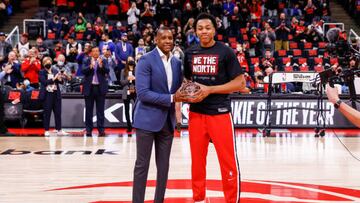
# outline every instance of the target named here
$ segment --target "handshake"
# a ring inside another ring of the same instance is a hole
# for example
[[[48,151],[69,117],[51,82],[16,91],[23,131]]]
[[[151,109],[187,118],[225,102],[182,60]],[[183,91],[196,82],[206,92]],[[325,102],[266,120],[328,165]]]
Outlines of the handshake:
[[[193,81],[184,80],[184,81],[181,86],[175,94],[174,97],[174,101],[177,102],[182,102],[195,103],[200,102],[206,97],[209,95],[209,89],[207,86],[201,85],[202,84],[191,82]]]

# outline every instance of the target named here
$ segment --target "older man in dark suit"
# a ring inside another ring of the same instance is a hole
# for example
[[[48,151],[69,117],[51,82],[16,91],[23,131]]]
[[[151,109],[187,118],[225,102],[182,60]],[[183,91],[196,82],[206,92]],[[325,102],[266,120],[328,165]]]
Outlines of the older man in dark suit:
[[[82,72],[84,76],[83,83],[83,93],[85,97],[86,115],[85,121],[86,129],[86,135],[91,137],[93,128],[93,120],[92,122],[94,102],[96,102],[97,128],[98,128],[99,136],[105,136],[104,119],[105,97],[108,90],[107,74],[109,73],[109,69],[107,65],[107,61],[100,58],[100,51],[98,47],[93,47],[91,50],[90,57],[87,58],[82,69]]]

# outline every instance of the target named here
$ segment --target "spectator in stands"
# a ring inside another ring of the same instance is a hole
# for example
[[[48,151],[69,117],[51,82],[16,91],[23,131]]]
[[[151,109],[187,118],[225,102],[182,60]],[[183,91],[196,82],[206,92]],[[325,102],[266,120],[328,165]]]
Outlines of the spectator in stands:
[[[41,36],[36,39],[36,43],[35,47],[38,49],[39,53],[38,57],[40,61],[41,59],[42,61],[43,57],[50,56],[51,54],[49,48],[44,44],[43,39]]]
[[[106,14],[108,18],[108,20],[114,20],[118,19],[119,15],[119,9],[118,4],[117,6],[114,0],[110,0],[110,3],[107,8]]]
[[[330,9],[329,2],[328,0],[325,1],[321,1],[324,2],[319,6],[321,7],[317,10],[319,10],[319,14],[318,14],[321,18],[322,19],[326,22],[329,22],[331,19],[331,13]]]
[[[268,49],[265,51],[264,58],[262,58],[261,66],[264,71],[267,67],[269,67],[274,68],[275,66],[275,59],[272,55],[272,54],[271,50]]]
[[[61,40],[57,41],[54,41],[54,45],[55,45],[53,50],[52,51],[52,57],[50,58],[55,58],[59,57],[57,56],[61,54],[65,55],[66,53],[66,51]]]
[[[4,64],[2,70],[8,70],[4,78],[5,80],[5,85],[8,85],[12,87],[12,88],[16,88],[19,83],[23,81],[23,77],[21,71],[21,65],[18,63],[16,54],[14,53],[16,52],[11,51],[8,55],[8,59],[7,63]]]
[[[131,7],[127,12],[128,18],[127,17],[128,25],[131,25],[137,23],[139,19],[138,18],[137,16],[141,15],[140,14],[140,10],[136,7],[136,3],[134,2],[132,2]]]
[[[75,75],[78,76],[83,76],[82,71],[84,61],[86,61],[90,54],[91,50],[91,44],[87,42],[88,43],[85,43],[84,47],[84,51],[79,54],[76,59],[76,63],[77,62],[79,66],[77,71]]]
[[[95,42],[96,40],[96,33],[93,29],[93,25],[92,27],[91,23],[87,23],[86,26],[86,31],[84,33],[83,37],[83,41],[90,42]]]
[[[12,50],[12,46],[8,43],[5,40],[6,37],[5,34],[6,33],[0,32],[0,66],[4,63],[8,62],[7,61],[7,57],[10,51]]]
[[[241,14],[239,12],[239,7],[235,6],[233,11],[232,15],[229,16],[229,21],[230,25],[229,30],[230,28],[229,36],[234,36],[238,37],[240,34],[240,28],[243,20]]]
[[[121,30],[122,24],[119,20],[116,24],[115,29],[112,30],[110,34],[111,38],[115,43],[122,38],[121,37],[122,32]]]
[[[20,40],[18,44],[16,46],[17,50],[18,49],[20,56],[20,60],[24,59],[28,54],[28,53],[31,48],[31,46],[29,42],[28,41],[28,35],[27,33],[23,33],[20,38]]]
[[[123,87],[123,91],[122,98],[124,102],[125,106],[125,113],[127,124],[127,132],[131,132],[132,128],[130,116],[130,111],[134,111],[130,108],[130,103],[132,99],[135,103],[136,98],[135,81],[135,65],[136,67],[135,61],[133,57],[129,57],[127,61],[127,63],[125,67],[121,72],[120,79],[121,86]]]
[[[49,127],[52,110],[54,112],[55,122],[55,132],[59,135],[65,135],[69,134],[62,130],[61,123],[61,95],[59,83],[63,83],[61,73],[56,70],[52,67],[52,61],[50,57],[45,57],[43,60],[43,65],[44,69],[39,72],[39,77],[41,88],[40,87],[39,99],[43,101],[44,115],[43,122],[45,131],[44,136],[50,136]]]
[[[97,41],[99,41],[101,37],[101,36],[104,32],[105,28],[105,26],[104,22],[103,22],[101,17],[97,16],[95,21],[93,27],[97,37]]]
[[[121,41],[119,41],[116,45],[116,50],[115,54],[118,64],[119,71],[123,69],[124,68],[128,57],[134,55],[134,51],[133,46],[129,43],[128,42],[127,33],[123,33],[121,37]]]
[[[221,17],[223,13],[222,3],[218,0],[213,0],[210,4],[208,8],[208,12],[215,16],[216,17],[221,18]],[[241,6],[240,8],[242,8]]]
[[[315,15],[317,9],[315,5],[313,4],[312,0],[307,0],[307,3],[305,7],[304,8],[305,16],[305,20],[307,23],[311,23]]]
[[[276,39],[275,44],[275,51],[280,50],[280,49],[289,50],[289,44],[288,35],[289,35],[291,31],[289,27],[287,27],[286,21],[283,19],[280,23],[280,25],[275,28]],[[285,15],[283,12],[281,15]]]
[[[262,55],[261,48],[261,44],[257,28],[256,27],[252,27],[250,30],[249,34],[250,46],[249,53],[251,57],[256,56],[260,56]]]
[[[143,56],[148,50],[148,47],[145,46],[145,43],[143,39],[142,38],[138,40],[138,45],[135,49],[135,56],[137,56],[140,52]]]
[[[70,35],[68,39],[68,43],[66,46],[66,60],[68,63],[68,65],[72,67],[72,71],[75,72],[77,72],[78,68],[78,63],[76,63],[76,59],[79,53],[80,54],[82,51],[82,45],[76,41],[75,42],[75,37],[74,35]]]
[[[55,36],[57,40],[61,35],[62,25],[62,24],[60,20],[59,19],[59,18],[58,14],[54,14],[53,17],[52,21],[48,23],[48,33],[55,33]]]
[[[144,2],[144,8],[141,13],[140,16],[140,21],[142,25],[145,25],[149,23],[154,25],[153,22],[154,22],[154,18],[153,18],[155,14],[154,15],[154,10],[152,10],[149,4],[149,2]]]
[[[183,25],[187,23],[188,23],[188,22],[190,18],[194,18],[193,11],[193,9],[190,3],[191,2],[189,2],[185,4],[185,8],[183,12],[182,11],[182,15],[181,24]],[[184,28],[183,30],[185,30]]]
[[[32,87],[37,88],[39,87],[39,72],[41,69],[41,63],[39,59],[37,58],[36,53],[37,52],[36,48],[32,48],[28,51],[28,55],[24,60],[21,66],[21,70],[23,73],[25,78],[28,78]]]
[[[60,54],[56,59],[56,64],[53,65],[53,69],[57,70],[61,74],[60,78],[63,82],[59,84],[60,89],[58,89],[62,92],[67,92],[66,85],[71,81],[73,73],[72,75],[71,65],[70,67],[66,62],[66,59],[64,55],[62,54]]]
[[[206,12],[206,11],[202,4],[202,1],[198,0],[196,2],[196,6],[193,10],[193,15],[195,19],[200,13]]]
[[[233,13],[235,5],[233,1],[231,0],[227,0],[227,1],[223,3],[223,23],[226,30],[229,26],[229,18]],[[195,18],[197,17],[195,16],[194,16]]]
[[[287,16],[298,17],[304,16],[302,14],[302,10],[300,8],[299,3],[295,3],[294,6],[287,9],[284,9],[285,12]]]
[[[248,59],[249,57],[248,53],[244,51],[244,46],[242,44],[238,43],[236,48],[236,52],[237,58],[239,62],[240,66],[244,71],[249,72],[250,70],[249,71],[249,66],[247,61],[247,57]]]
[[[318,21],[315,19],[313,19],[312,24],[310,24],[307,28],[306,35],[307,33],[307,41],[312,42],[317,42],[324,41],[324,32],[322,27],[323,23],[323,21],[322,20]]]
[[[82,13],[80,12],[78,15],[76,23],[74,27],[75,27],[75,32],[85,32],[86,30],[86,24],[87,22],[85,18],[84,18]]]
[[[294,41],[301,42],[299,41],[305,42],[306,36],[305,32],[306,30],[305,23],[304,19],[300,19],[300,23],[293,26],[294,30]],[[293,21],[296,22],[298,21]]]
[[[102,41],[100,41],[99,46],[100,51],[101,49],[101,54],[103,54],[102,51],[105,46],[106,51],[108,49],[110,50],[112,55],[116,55],[115,54],[116,45],[113,42],[113,41],[109,39],[109,34],[105,32],[106,33],[103,33],[101,37]]]
[[[278,1],[274,0],[265,0],[264,7],[265,8],[267,12],[267,16],[271,17],[276,16],[277,16],[277,5]],[[263,17],[265,13],[265,12],[263,9]]]
[[[63,16],[62,18],[61,16],[61,21],[62,25],[61,23],[60,38],[62,39],[66,37],[69,33],[71,28],[71,26],[68,20],[68,18]]]
[[[250,7],[250,17],[252,25],[258,28],[260,28],[260,24],[261,20],[262,11],[260,3],[256,0],[252,0],[249,7]]]
[[[16,85],[16,89],[19,90],[21,90],[25,92],[30,92],[34,90],[35,88],[34,89],[31,85],[30,87],[30,82],[28,78],[24,78],[23,82],[21,82]]]
[[[118,84],[118,80],[116,74],[117,68],[117,64],[115,56],[112,54],[111,49],[108,48],[110,47],[103,46],[102,48],[102,52],[103,54],[101,56],[102,59],[107,61],[108,69],[109,67],[108,81],[109,85]]]
[[[271,27],[269,23],[267,22],[266,21],[264,25],[264,29],[260,34],[260,41],[262,46],[262,50],[263,56],[265,55],[265,51],[266,49],[270,49],[273,54],[274,50],[274,42],[276,39],[276,35],[274,31]]]

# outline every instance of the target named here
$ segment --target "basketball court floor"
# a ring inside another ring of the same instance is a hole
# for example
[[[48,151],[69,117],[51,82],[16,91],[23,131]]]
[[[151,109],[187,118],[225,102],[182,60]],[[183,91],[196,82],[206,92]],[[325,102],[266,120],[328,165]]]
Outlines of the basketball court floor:
[[[0,137],[0,203],[7,203],[17,202],[22,203],[88,203],[120,203],[131,202],[132,180],[132,174],[136,153],[136,136],[135,132],[129,135],[122,129],[107,129],[105,137],[99,137],[95,134],[91,137],[87,137],[78,129],[66,129],[72,135],[64,136],[52,135],[44,138],[42,129],[9,129],[18,136],[10,137]],[[360,130],[327,130],[325,137],[314,137],[314,130],[274,130],[270,137],[263,137],[257,129],[237,129],[236,134],[238,154],[240,164],[242,184],[241,202],[249,203],[288,202],[294,203],[349,202],[360,202],[360,161],[351,156],[343,144],[356,156],[360,158]],[[173,143],[168,184],[165,203],[188,203],[192,202],[190,165],[191,161],[188,134],[185,128],[181,133],[177,134]],[[207,195],[206,202],[213,203],[219,203],[224,202],[221,183],[220,170],[214,146],[210,143],[207,164]],[[156,170],[153,153],[149,174],[146,196],[146,202],[152,202],[155,189]]]

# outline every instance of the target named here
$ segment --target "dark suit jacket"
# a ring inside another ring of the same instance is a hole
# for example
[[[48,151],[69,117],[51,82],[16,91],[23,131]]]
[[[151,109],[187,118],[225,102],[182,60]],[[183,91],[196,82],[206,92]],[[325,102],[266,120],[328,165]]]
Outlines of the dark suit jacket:
[[[23,81],[23,77],[20,68],[21,70],[21,67],[19,63],[14,63],[12,66],[13,71],[9,74],[8,73],[5,77],[5,79],[6,77],[5,82],[7,82],[7,78],[10,77],[10,81],[11,81],[9,85],[14,88],[16,88],[16,84],[21,82]]]
[[[92,57],[88,57],[88,58],[84,60],[84,63],[82,69],[82,73],[84,76],[82,83],[83,81],[83,92],[84,96],[89,96],[90,94],[92,82],[94,74],[94,69],[90,68],[91,61]],[[106,60],[102,60],[103,66],[102,68],[98,67],[97,70],[99,84],[100,92],[103,96],[107,93],[108,89],[108,85],[107,76],[109,73],[109,69]]]
[[[46,89],[47,85],[56,84],[57,89],[56,94],[57,92],[57,98],[60,99],[61,97],[61,93],[59,85],[59,83],[63,83],[57,80],[53,81],[52,79],[48,79],[48,73],[46,69],[43,69],[39,71],[40,90],[39,94],[39,98],[40,100],[44,100],[47,92]],[[58,72],[57,70],[52,68],[51,71],[54,77],[55,77]]]
[[[134,113],[134,122],[133,127],[153,132],[157,132],[161,130],[167,121],[169,114],[171,119],[172,127],[175,128],[175,103],[171,103],[171,94],[174,94],[181,85],[182,81],[181,61],[172,56],[171,63],[173,79],[172,83],[171,90],[168,89],[167,78],[164,66],[157,49],[155,49],[141,57],[136,67],[136,84],[137,98]]]

